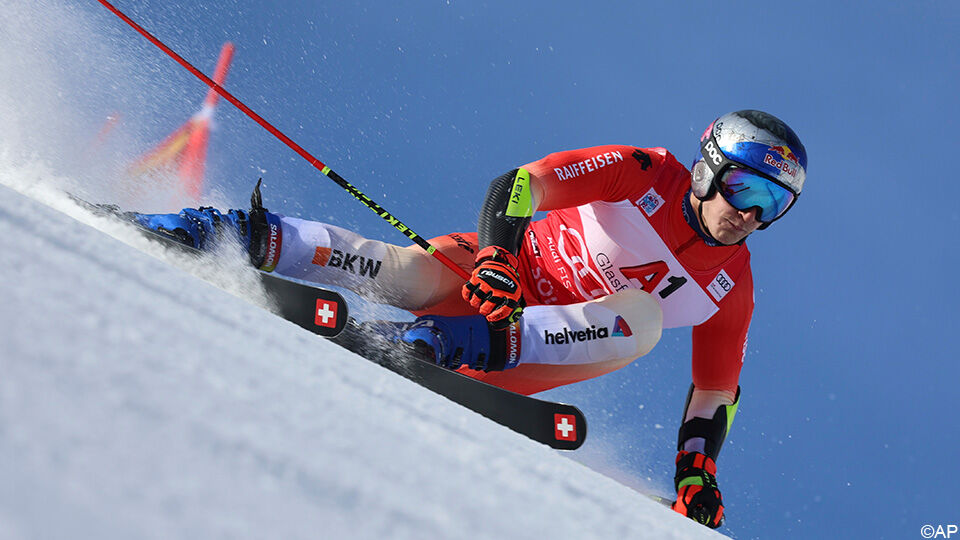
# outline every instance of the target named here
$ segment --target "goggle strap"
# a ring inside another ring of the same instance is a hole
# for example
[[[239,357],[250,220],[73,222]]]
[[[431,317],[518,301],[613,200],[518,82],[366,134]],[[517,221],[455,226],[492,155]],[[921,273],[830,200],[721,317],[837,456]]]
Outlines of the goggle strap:
[[[713,134],[713,128],[711,125],[709,137],[701,145],[701,154],[705,162],[715,176],[731,161],[723,153]]]

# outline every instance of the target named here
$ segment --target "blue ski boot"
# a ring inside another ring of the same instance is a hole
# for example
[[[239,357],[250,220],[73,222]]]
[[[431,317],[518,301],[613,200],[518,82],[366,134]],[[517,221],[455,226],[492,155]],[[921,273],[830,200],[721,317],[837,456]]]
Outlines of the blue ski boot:
[[[231,209],[225,214],[213,207],[187,208],[176,214],[151,214],[131,213],[130,218],[140,226],[171,238],[185,245],[202,250],[212,250],[227,238],[238,239],[249,254],[251,263],[256,267],[268,271],[273,271],[279,258],[281,242],[281,226],[279,217],[267,211],[262,205],[262,197],[260,191],[261,180],[258,182],[251,197],[251,210],[247,212]]]
[[[438,365],[450,369],[457,369],[463,365],[476,370],[497,371],[514,367],[517,363],[519,354],[513,356],[512,361],[508,361],[508,331],[491,331],[485,317],[480,315],[457,317],[447,317],[427,315],[419,318],[412,322],[403,323],[379,321],[363,323],[364,330],[384,338],[389,342],[410,344],[418,355],[431,360]],[[519,340],[519,336],[515,336],[515,340]]]
[[[147,214],[135,213],[132,217],[137,224],[143,227],[174,239],[188,246],[198,249],[212,249],[218,242],[225,231],[224,226],[237,232],[240,238],[245,244],[249,244],[249,229],[247,216],[241,211],[230,210],[225,216],[218,209],[211,207],[201,207],[196,209],[186,208],[177,214]]]

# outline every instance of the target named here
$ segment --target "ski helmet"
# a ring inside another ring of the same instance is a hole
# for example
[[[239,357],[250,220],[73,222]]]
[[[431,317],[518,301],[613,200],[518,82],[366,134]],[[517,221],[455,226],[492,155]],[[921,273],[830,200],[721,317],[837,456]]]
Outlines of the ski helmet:
[[[757,206],[762,229],[786,213],[801,193],[806,176],[807,160],[805,148],[791,128],[773,115],[758,110],[742,110],[723,115],[715,120],[701,136],[700,147],[691,171],[691,184],[694,195],[701,201],[712,197],[715,189],[734,207],[744,211]]]

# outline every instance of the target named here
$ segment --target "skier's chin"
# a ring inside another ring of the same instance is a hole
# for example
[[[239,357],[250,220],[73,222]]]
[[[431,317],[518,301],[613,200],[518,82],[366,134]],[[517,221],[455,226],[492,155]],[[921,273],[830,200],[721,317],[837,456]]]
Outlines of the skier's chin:
[[[727,220],[721,220],[721,221],[711,235],[719,243],[725,245],[734,245],[741,242],[749,236],[753,231],[744,229]]]

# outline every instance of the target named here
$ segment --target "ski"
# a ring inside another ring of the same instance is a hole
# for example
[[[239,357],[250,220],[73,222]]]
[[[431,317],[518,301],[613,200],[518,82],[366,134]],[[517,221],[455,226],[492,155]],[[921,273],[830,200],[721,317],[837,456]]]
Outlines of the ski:
[[[669,498],[654,494],[643,494],[652,500],[657,502],[666,507],[671,508],[673,507],[674,500]]]
[[[420,356],[415,349],[408,345],[387,342],[378,336],[364,332],[362,326],[351,319],[341,334],[330,340],[449,399],[533,440],[559,450],[575,450],[582,445],[586,437],[586,418],[576,406],[543,400],[515,393],[483,382],[439,366]]]
[[[349,319],[348,305],[342,296],[334,291],[289,280],[264,272],[260,271],[260,279],[267,293],[279,308],[279,316],[318,335],[329,338],[339,335],[345,327]]]
[[[331,290],[279,277],[270,273],[258,270],[260,280],[267,294],[279,310],[277,315],[314,333],[324,337],[333,337],[339,334],[346,325],[349,315],[347,303],[339,293]],[[97,215],[115,218],[133,225],[139,233],[148,238],[186,254],[194,256],[201,256],[205,253],[183,242],[185,241],[173,233],[166,234],[139,226],[129,215],[113,205],[91,203],[68,192],[69,197],[78,205]]]
[[[323,288],[287,279],[259,270],[260,279],[266,291],[279,309],[277,315],[313,333],[329,339],[338,345],[411,380],[420,385],[533,440],[559,450],[575,450],[582,445],[586,437],[587,424],[583,414],[576,406],[543,400],[515,393],[477,380],[457,372],[441,367],[422,357],[410,346],[388,342],[378,336],[364,332],[361,324],[349,318],[348,305],[339,293]],[[131,224],[146,237],[190,255],[201,256],[205,253],[185,243],[185,239],[172,232],[160,232],[142,227],[132,220],[131,214],[111,205],[90,203],[74,195],[69,195],[78,205],[98,215],[114,217]]]

